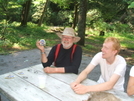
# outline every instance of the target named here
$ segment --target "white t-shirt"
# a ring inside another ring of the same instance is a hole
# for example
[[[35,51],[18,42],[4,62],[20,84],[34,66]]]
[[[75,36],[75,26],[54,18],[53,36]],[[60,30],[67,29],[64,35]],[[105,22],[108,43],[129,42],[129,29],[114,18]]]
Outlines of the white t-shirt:
[[[130,76],[134,77],[134,66],[132,66],[130,72]]]
[[[111,65],[107,64],[106,59],[103,59],[102,56],[102,52],[100,52],[96,54],[91,61],[91,65],[92,64],[95,66],[99,64],[100,65],[101,73],[99,80],[96,82],[101,83],[105,82],[109,81],[109,80],[114,73],[118,75],[120,75],[120,77],[116,84],[114,85],[113,89],[124,91],[124,86],[123,88],[124,83],[125,77],[124,77],[126,69],[126,63],[125,59],[121,56],[120,55],[116,55],[115,60]]]

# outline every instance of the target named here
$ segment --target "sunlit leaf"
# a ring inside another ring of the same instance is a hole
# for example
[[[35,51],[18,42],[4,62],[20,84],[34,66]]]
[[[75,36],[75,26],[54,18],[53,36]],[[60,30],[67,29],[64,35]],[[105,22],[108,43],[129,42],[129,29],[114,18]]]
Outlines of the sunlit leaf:
[[[127,7],[130,8],[134,8],[134,2],[133,2]]]

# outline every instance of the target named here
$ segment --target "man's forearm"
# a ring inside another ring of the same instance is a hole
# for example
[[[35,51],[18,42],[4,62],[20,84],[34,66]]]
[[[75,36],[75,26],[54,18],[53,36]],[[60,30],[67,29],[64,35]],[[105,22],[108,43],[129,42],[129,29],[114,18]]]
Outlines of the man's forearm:
[[[62,67],[60,68],[55,68],[55,72],[58,73],[65,73],[65,69]]]
[[[52,67],[46,67],[45,69],[44,67],[44,72],[49,73],[65,73],[65,71],[64,67],[58,67],[60,68]]]
[[[41,62],[46,63],[48,60],[45,52],[41,52]]]
[[[130,95],[134,95],[134,86],[132,86],[127,89],[127,94]]]
[[[110,90],[114,87],[108,82],[104,82],[106,83],[96,84],[98,85],[93,85],[88,87],[88,92],[101,91],[105,91]]]
[[[81,72],[77,78],[74,82],[80,83],[85,79],[87,78],[87,74],[84,73],[86,72]]]
[[[86,79],[88,74],[93,70],[94,66],[95,65],[89,64],[79,75],[75,81],[75,82],[79,83]]]

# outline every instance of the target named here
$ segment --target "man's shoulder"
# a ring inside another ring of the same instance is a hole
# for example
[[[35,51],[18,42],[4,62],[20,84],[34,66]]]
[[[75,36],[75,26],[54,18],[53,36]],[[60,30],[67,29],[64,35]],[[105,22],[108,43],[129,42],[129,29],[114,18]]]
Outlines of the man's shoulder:
[[[53,46],[52,46],[51,50],[54,51],[57,49],[58,44],[57,44]]]
[[[120,55],[116,55],[116,60],[115,58],[116,63],[115,61],[116,64],[121,64],[125,66],[126,64],[127,66],[127,63],[125,59],[125,58]]]
[[[82,47],[76,44],[74,45],[76,45],[75,50],[76,51],[82,51]]]
[[[98,54],[97,52],[95,56],[103,57],[102,56],[102,52],[98,52]]]
[[[120,60],[126,61],[125,60],[125,58],[124,57],[120,55],[116,55],[116,57]]]
[[[61,44],[57,44],[55,45],[51,48],[56,48],[57,46],[61,46]]]
[[[80,48],[82,47],[76,44],[74,44],[76,47],[77,49],[77,47]]]
[[[93,60],[94,58],[96,62],[96,58],[99,62],[102,58],[103,60],[102,56],[102,52],[99,52],[95,54],[93,58]]]

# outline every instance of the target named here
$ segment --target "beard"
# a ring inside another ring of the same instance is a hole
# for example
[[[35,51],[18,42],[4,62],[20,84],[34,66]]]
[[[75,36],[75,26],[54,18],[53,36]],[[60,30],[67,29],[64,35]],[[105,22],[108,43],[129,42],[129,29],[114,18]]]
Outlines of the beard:
[[[71,47],[73,44],[74,43],[70,43],[67,41],[63,41],[61,42],[63,46],[63,48],[67,49]]]

